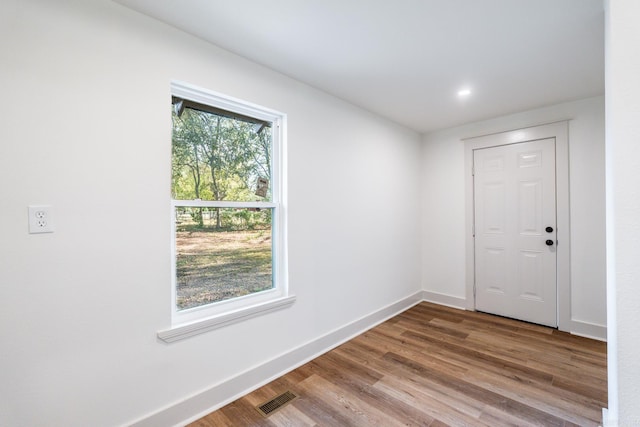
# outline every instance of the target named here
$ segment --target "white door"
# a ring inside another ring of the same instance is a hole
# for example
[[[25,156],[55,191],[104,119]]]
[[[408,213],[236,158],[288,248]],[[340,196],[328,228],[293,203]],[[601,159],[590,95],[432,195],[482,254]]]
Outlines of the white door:
[[[556,190],[555,167],[555,138],[539,140],[474,150],[475,280],[475,302],[477,310],[554,327],[557,325],[556,252]]]

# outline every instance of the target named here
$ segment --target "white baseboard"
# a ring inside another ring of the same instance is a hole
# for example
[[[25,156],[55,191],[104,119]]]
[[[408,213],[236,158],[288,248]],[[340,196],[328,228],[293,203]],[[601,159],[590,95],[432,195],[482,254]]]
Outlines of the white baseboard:
[[[610,416],[607,408],[603,408],[602,410],[603,416],[603,422],[602,427],[618,427],[618,420],[609,418]]]
[[[449,295],[425,290],[426,291],[422,291],[422,299],[425,301],[460,309],[465,310],[466,308],[466,299]]]
[[[362,333],[421,302],[424,293],[420,291],[329,333],[245,372],[195,395],[176,403],[131,424],[132,427],[182,426],[194,421],[216,410],[262,386]]]
[[[606,326],[583,321],[573,320],[572,318],[571,323],[571,328],[570,333],[576,335],[598,340],[603,341],[607,341],[607,330]]]

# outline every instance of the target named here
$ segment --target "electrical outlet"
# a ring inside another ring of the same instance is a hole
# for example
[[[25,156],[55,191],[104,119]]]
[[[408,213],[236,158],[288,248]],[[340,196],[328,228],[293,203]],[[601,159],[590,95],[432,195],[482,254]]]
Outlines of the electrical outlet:
[[[33,234],[42,233],[50,233],[54,232],[54,227],[52,210],[52,206],[46,205],[32,205],[28,207],[28,213],[29,233]]]

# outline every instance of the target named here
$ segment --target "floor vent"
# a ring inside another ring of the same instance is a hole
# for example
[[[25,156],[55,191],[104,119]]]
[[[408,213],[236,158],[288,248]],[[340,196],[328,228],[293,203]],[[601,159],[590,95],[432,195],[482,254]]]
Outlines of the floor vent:
[[[260,405],[256,406],[256,408],[265,418],[290,403],[298,397],[297,395],[290,391],[287,391],[282,394]]]

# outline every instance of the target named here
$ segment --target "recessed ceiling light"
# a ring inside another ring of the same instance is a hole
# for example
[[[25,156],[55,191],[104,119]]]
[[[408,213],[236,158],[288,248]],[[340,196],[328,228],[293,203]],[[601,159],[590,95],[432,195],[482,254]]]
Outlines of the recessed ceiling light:
[[[466,97],[470,95],[471,94],[471,90],[467,88],[466,88],[459,90],[457,93],[459,97]]]

